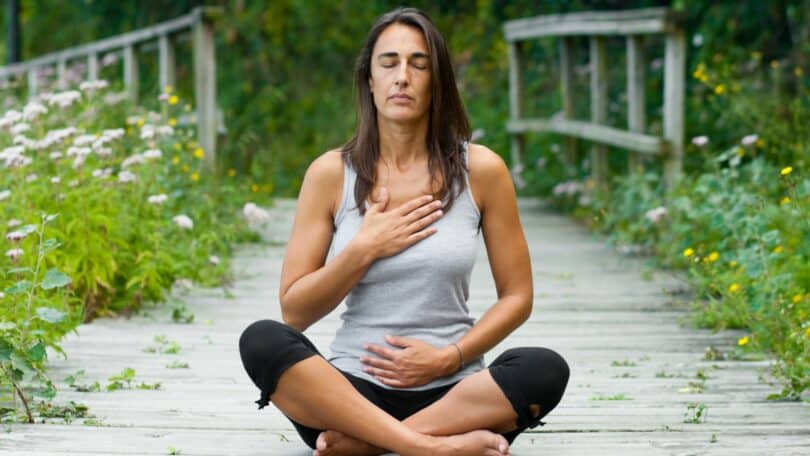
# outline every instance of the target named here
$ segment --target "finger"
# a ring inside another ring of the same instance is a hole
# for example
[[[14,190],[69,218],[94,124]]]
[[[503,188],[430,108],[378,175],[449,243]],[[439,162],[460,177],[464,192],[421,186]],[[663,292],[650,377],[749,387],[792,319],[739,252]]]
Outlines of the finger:
[[[429,204],[426,204],[412,211],[406,215],[405,220],[408,224],[412,223],[418,220],[429,216],[439,210],[443,207],[441,201],[434,201]]]
[[[391,361],[379,358],[371,357],[367,357],[365,356],[360,358],[361,362],[366,365],[383,369],[392,370],[396,370],[396,365]]]
[[[378,376],[374,377],[383,384],[395,387],[401,388],[409,386],[408,384],[400,380],[392,379]]]
[[[443,211],[438,210],[425,217],[413,222],[407,226],[406,230],[413,233],[419,231],[433,223],[437,221],[443,215]]]
[[[419,197],[409,201],[403,204],[397,209],[400,215],[406,215],[418,208],[432,201],[433,199],[432,195],[427,195],[425,196]]]
[[[373,344],[366,344],[364,348],[368,351],[377,354],[377,355],[390,360],[395,359],[397,351],[384,347]]]
[[[438,229],[434,227],[430,227],[412,234],[406,239],[406,247],[414,244],[426,238],[431,235],[432,235],[438,231]]]
[[[363,371],[367,373],[376,377],[386,378],[390,380],[400,380],[399,374],[395,372],[390,370],[382,369],[371,367],[363,367]]]
[[[385,335],[386,342],[393,346],[399,347],[406,348],[413,345],[412,340],[406,337],[397,336],[389,335]]]

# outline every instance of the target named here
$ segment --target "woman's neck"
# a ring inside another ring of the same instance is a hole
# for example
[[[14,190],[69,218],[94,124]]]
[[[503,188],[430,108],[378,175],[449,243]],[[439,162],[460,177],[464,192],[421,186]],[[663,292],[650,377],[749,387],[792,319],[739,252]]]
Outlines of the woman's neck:
[[[426,145],[427,127],[427,121],[411,124],[405,124],[386,122],[378,118],[380,157],[387,165],[395,169],[404,171],[414,164],[427,162],[428,152]]]

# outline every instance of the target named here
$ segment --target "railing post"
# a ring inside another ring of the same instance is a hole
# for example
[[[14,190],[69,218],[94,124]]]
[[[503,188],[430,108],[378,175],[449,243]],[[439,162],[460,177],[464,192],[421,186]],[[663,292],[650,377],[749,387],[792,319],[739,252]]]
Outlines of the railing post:
[[[605,124],[607,120],[607,94],[606,55],[606,39],[601,36],[590,36],[590,60],[591,80],[590,84],[591,98],[591,119],[594,124]],[[595,185],[604,186],[607,182],[608,167],[607,154],[607,147],[603,144],[593,144],[591,152],[591,171]]]
[[[159,38],[159,76],[160,90],[164,91],[168,85],[174,87],[176,83],[175,65],[175,55],[174,48],[168,35],[163,33]]]
[[[64,90],[67,88],[66,73],[66,61],[62,59],[58,61],[57,68],[57,88],[60,90]]]
[[[216,109],[216,75],[214,38],[212,24],[204,15],[202,9],[197,8],[194,13],[197,17],[193,27],[193,51],[195,82],[195,101],[197,108],[197,127],[199,143],[205,154],[205,164],[209,171],[215,171],[216,144],[217,134]]]
[[[630,132],[644,133],[646,126],[645,103],[645,62],[643,46],[643,37],[636,35],[627,36],[627,90],[628,112],[628,127]],[[640,154],[631,151],[629,157],[629,166],[631,173],[639,170],[642,164]]]
[[[565,37],[560,40],[560,77],[562,96],[562,108],[564,120],[574,120],[575,116],[573,88],[574,43],[572,37]],[[564,156],[566,163],[572,171],[578,160],[577,155],[577,139],[567,135],[564,139]]]
[[[96,81],[98,78],[98,53],[92,53],[87,56],[87,65],[88,69],[87,74],[87,81]]]
[[[684,149],[684,95],[686,52],[685,38],[683,30],[677,30],[666,34],[664,88],[664,136],[669,142],[669,150],[664,159],[664,176],[667,189],[671,189],[682,172],[682,160]]]
[[[517,42],[508,42],[509,75],[510,120],[519,120],[522,115],[522,110],[523,82],[521,72],[521,66],[519,53],[521,48]],[[513,168],[522,163],[523,152],[524,148],[524,138],[523,134],[517,133],[511,135],[511,165]]]
[[[134,45],[129,45],[123,48],[124,74],[124,82],[129,98],[133,104],[137,103],[139,87],[138,82],[138,64],[135,52]]]
[[[27,71],[28,87],[28,93],[29,97],[31,97],[38,94],[39,89],[38,84],[38,75],[39,67],[32,67]]]

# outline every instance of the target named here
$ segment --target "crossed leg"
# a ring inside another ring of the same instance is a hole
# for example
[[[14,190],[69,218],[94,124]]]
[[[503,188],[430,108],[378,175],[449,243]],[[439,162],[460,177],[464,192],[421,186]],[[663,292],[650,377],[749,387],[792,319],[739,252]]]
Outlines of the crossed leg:
[[[419,433],[434,436],[452,436],[466,433],[471,431],[485,429],[499,434],[517,430],[517,415],[508,399],[490,374],[487,368],[462,380],[447,392],[442,398],[402,421],[407,427]],[[314,456],[330,456],[347,455],[374,456],[386,453],[386,450],[339,432],[330,430],[324,432],[319,436]],[[536,417],[539,413],[539,405],[536,410],[531,410]]]

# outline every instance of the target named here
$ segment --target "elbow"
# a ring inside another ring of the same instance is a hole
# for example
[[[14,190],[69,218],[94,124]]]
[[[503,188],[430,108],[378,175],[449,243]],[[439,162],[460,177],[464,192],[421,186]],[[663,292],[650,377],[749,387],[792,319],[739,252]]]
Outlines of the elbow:
[[[533,295],[523,296],[525,297],[521,300],[520,313],[520,326],[524,323],[530,318],[533,308]]]
[[[305,331],[310,325],[302,319],[300,315],[297,315],[293,310],[291,305],[282,297],[280,301],[281,315],[283,323],[301,332]]]

